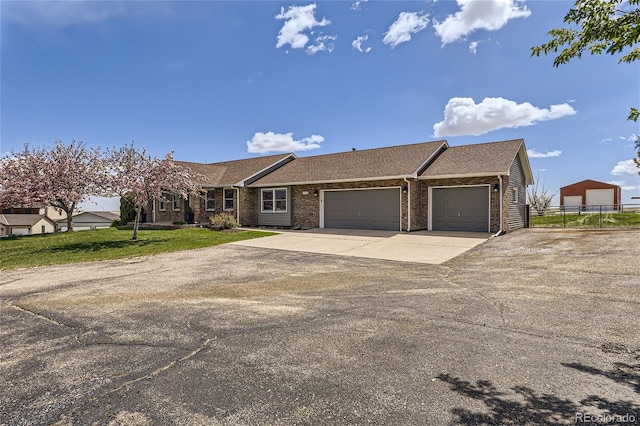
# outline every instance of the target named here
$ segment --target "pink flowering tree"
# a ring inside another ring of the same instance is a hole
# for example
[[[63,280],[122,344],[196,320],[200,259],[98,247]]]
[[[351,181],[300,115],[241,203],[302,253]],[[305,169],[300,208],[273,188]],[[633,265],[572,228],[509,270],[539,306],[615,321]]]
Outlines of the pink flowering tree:
[[[175,164],[171,153],[166,154],[165,159],[152,158],[144,148],[137,150],[132,144],[118,149],[114,148],[107,152],[107,159],[112,177],[112,187],[117,194],[130,197],[135,211],[132,240],[136,240],[138,236],[138,230],[142,209],[153,201],[162,197],[165,192],[179,195],[186,200],[190,194],[199,195],[202,191],[199,182],[204,182],[205,177],[194,173],[189,169]]]
[[[90,196],[108,195],[109,176],[99,148],[88,149],[85,143],[73,140],[68,146],[60,140],[55,140],[53,148],[26,146],[19,152],[14,151],[0,160],[0,205],[18,207],[51,206],[65,212],[67,216],[67,231],[73,231],[73,214],[78,204],[88,200]]]

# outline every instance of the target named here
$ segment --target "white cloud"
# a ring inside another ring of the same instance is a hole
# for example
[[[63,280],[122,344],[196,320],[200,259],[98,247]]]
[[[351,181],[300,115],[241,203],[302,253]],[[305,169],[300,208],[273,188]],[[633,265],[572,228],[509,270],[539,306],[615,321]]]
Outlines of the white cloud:
[[[461,9],[453,15],[449,15],[443,22],[438,22],[434,20],[434,26],[437,35],[441,38],[443,45],[457,41],[474,31],[479,29],[483,29],[493,31],[500,29],[511,19],[520,18],[525,18],[531,15],[530,10],[519,2],[515,0],[456,0]]]
[[[605,138],[601,140],[601,143],[609,142],[612,141],[613,138],[611,137],[607,137],[609,138]]]
[[[266,133],[260,132],[256,132],[251,140],[247,142],[248,152],[262,154],[270,152],[281,152],[306,151],[321,148],[320,144],[325,141],[323,136],[315,135],[298,140],[293,140],[293,133],[289,133],[283,134],[271,132]]]
[[[444,110],[444,120],[433,125],[434,136],[479,135],[503,128],[515,128],[523,126],[530,126],[542,121],[546,121],[577,114],[575,110],[568,104],[551,105],[549,109],[538,108],[527,102],[519,104],[513,101],[501,98],[486,98],[477,105],[472,98],[460,98],[456,97],[449,100]]]
[[[355,10],[359,10],[362,3],[365,3],[369,0],[357,0],[351,5],[351,9]]]
[[[477,52],[477,50],[478,42],[476,41],[470,43],[469,48],[470,52],[475,55]]]
[[[317,26],[325,26],[330,24],[330,21],[323,17],[321,21],[314,19],[316,4],[311,4],[304,6],[290,6],[286,11],[282,6],[280,14],[276,15],[275,19],[280,20],[284,20],[284,23],[278,34],[276,47],[279,48],[288,44],[294,49],[303,49],[309,41],[309,37],[302,32],[312,29]]]
[[[633,175],[637,176],[640,170],[635,163],[633,159],[619,161],[610,172],[611,174],[616,176],[625,175]]]
[[[80,24],[100,22],[127,13],[125,1],[108,1],[76,0],[74,1],[28,1],[2,2],[2,12],[3,18],[30,27],[36,28],[43,26],[57,28],[62,28]]]
[[[545,153],[539,152],[532,149],[528,149],[527,151],[527,155],[531,158],[544,158],[557,157],[561,155],[562,151],[560,150],[548,151]],[[547,169],[542,169],[545,170]]]
[[[370,52],[372,48],[368,47],[364,49],[362,49],[362,44],[368,40],[368,35],[362,35],[364,36],[359,36],[354,40],[352,42],[352,47],[360,52],[366,53]]]
[[[638,138],[638,136],[634,133],[631,134],[631,135],[627,137],[622,136],[618,137],[622,140],[629,142],[636,142]]]
[[[619,181],[613,180],[611,181],[606,182],[613,185],[615,185],[620,186],[622,190],[628,191],[632,191],[640,189],[640,185],[630,185],[625,181]]]
[[[320,36],[315,39],[315,44],[307,47],[306,52],[312,55],[320,51],[327,51],[330,53],[334,50],[334,45],[333,41],[338,37],[334,35],[323,35],[325,36]],[[325,46],[325,41],[327,43]]]
[[[415,12],[401,12],[397,20],[391,24],[383,39],[383,43],[390,45],[392,49],[399,44],[411,40],[411,34],[414,34],[426,28],[429,22],[428,15]]]

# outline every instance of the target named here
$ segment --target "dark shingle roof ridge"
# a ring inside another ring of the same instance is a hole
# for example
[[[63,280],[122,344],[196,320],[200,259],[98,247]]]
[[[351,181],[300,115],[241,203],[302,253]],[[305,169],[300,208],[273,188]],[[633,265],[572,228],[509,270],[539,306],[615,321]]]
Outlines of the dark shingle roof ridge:
[[[499,141],[495,141],[476,143],[457,145],[453,146],[449,146],[449,149],[458,148],[468,147],[472,147],[484,145],[489,145],[502,144],[518,142],[520,143],[524,143],[524,139],[522,138],[519,138],[515,139],[511,139]]]
[[[287,153],[275,154],[264,156],[251,157],[239,159],[231,160],[227,160],[218,162],[214,162],[202,163],[193,161],[189,161],[175,160],[176,163],[185,164],[191,164],[201,166],[223,166],[235,163],[245,162],[253,160],[271,158],[277,158],[282,159],[295,154],[291,152]]]
[[[326,157],[333,156],[350,154],[355,153],[365,153],[373,151],[380,151],[389,150],[420,145],[435,144],[447,144],[447,140],[438,140],[436,141],[428,141],[422,142],[388,146],[372,148],[360,149],[351,150],[347,151],[342,151],[331,153],[312,155],[304,157],[298,157],[297,160],[303,159],[307,159],[321,157]]]

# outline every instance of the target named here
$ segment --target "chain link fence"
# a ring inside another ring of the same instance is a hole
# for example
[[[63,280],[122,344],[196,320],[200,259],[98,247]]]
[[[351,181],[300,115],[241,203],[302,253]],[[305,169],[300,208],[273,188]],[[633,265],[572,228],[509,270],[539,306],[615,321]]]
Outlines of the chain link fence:
[[[529,227],[536,227],[559,228],[640,228],[640,204],[622,204],[618,205],[591,205],[569,206],[552,206],[545,209],[537,209],[534,207],[530,207],[529,212]]]

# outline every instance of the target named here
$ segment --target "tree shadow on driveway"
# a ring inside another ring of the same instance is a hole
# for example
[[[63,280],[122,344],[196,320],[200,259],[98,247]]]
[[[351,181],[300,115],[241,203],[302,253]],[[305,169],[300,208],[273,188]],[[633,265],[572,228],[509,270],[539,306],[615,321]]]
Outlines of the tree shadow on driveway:
[[[125,240],[117,240],[97,242],[84,242],[65,244],[53,247],[41,249],[33,252],[36,253],[80,252],[94,252],[103,250],[122,249],[130,247],[141,247],[156,244],[165,243],[166,239],[153,238],[148,239],[143,239],[133,240],[129,239]]]
[[[473,425],[524,425],[597,424],[591,421],[582,422],[577,419],[578,413],[601,414],[609,418],[628,419],[633,423],[640,419],[640,405],[633,401],[612,400],[596,395],[591,395],[577,402],[546,393],[538,393],[532,389],[524,386],[513,386],[510,392],[502,392],[489,380],[479,380],[473,383],[445,374],[439,374],[438,379],[449,384],[451,391],[485,404],[487,410],[477,411],[459,407],[452,408],[451,411],[457,418],[456,424]],[[590,374],[603,376],[622,384],[629,385],[637,394],[640,381],[639,366],[633,366],[636,372],[630,372],[627,368],[623,374],[619,372],[620,368],[626,368],[631,366],[619,363],[610,371],[575,363],[566,364],[561,365]],[[614,421],[609,424],[620,424]]]

